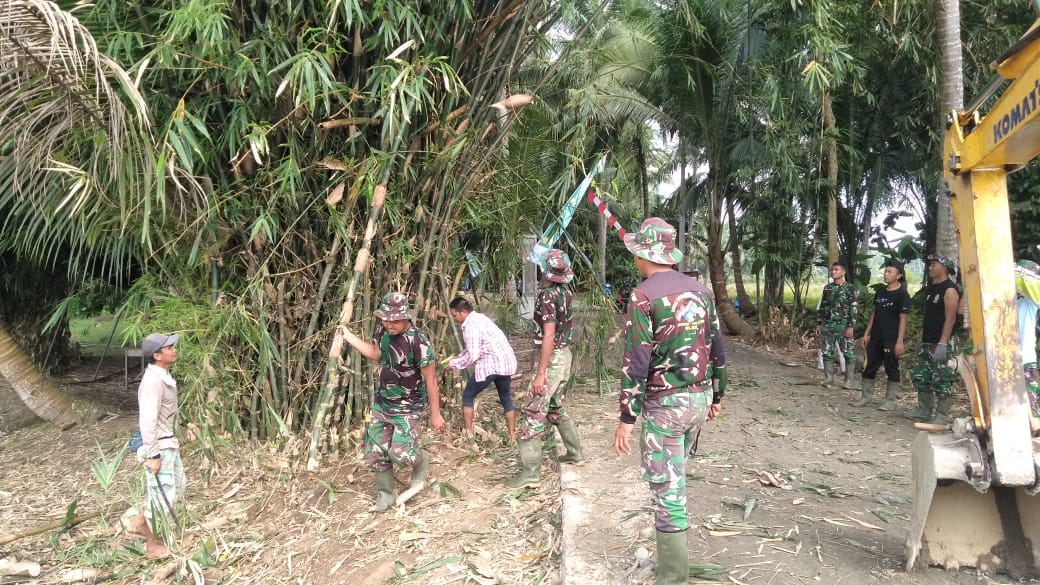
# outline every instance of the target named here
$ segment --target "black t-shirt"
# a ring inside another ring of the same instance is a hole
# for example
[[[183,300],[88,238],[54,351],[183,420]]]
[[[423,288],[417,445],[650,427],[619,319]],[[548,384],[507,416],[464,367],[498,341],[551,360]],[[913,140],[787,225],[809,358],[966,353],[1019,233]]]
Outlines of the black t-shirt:
[[[943,326],[945,322],[945,308],[944,299],[947,289],[954,288],[958,293],[958,302],[960,291],[956,284],[949,278],[940,283],[930,285],[926,290],[922,335],[922,341],[926,343],[939,343]]]
[[[874,304],[873,323],[871,331],[872,338],[894,343],[898,337],[899,315],[909,313],[910,297],[904,285],[895,290],[882,289],[875,294]]]

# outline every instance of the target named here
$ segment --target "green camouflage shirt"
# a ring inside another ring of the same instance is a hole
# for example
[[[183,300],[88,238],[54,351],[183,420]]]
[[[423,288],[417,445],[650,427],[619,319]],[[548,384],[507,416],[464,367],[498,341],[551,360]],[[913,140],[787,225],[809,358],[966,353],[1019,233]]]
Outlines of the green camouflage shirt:
[[[839,285],[832,282],[824,287],[818,309],[817,320],[817,325],[839,325],[842,329],[854,326],[858,303],[858,297],[856,289],[847,282]]]
[[[620,399],[621,421],[632,424],[642,411],[645,399],[653,399],[686,388],[704,391],[711,367],[724,367],[725,359],[721,331],[713,299],[707,288],[696,280],[675,271],[655,273],[634,289],[630,299],[623,361]]]
[[[425,334],[413,326],[398,335],[391,335],[381,325],[377,330],[374,341],[380,350],[378,381],[373,410],[390,414],[414,414],[421,413],[427,401],[426,387],[420,369],[434,363],[434,353],[430,342]]]
[[[556,323],[555,333],[553,341],[554,349],[561,349],[570,345],[573,314],[572,309],[573,294],[565,285],[557,283],[551,283],[540,290],[533,316],[534,321],[538,327],[535,337],[535,343],[540,346],[543,340],[544,332],[542,325],[546,323]]]

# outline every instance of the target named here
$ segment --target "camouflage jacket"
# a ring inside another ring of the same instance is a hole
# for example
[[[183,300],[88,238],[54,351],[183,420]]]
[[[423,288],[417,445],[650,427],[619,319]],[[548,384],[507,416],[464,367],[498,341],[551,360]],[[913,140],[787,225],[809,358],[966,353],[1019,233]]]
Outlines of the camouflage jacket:
[[[823,289],[817,313],[817,325],[838,325],[842,329],[854,326],[858,303],[858,297],[856,289],[847,282],[839,285],[832,282],[826,285]]]
[[[426,386],[420,369],[434,363],[434,353],[430,342],[425,334],[413,326],[398,335],[391,335],[381,325],[377,330],[374,340],[380,351],[378,381],[373,409],[390,414],[420,414],[427,402]]]
[[[632,424],[642,411],[644,401],[672,393],[684,387],[694,391],[704,391],[711,367],[725,366],[724,350],[719,322],[712,295],[703,284],[678,272],[656,272],[633,290],[630,300],[623,360],[620,400],[621,421]]]
[[[573,314],[572,309],[573,294],[564,284],[552,283],[540,290],[533,316],[534,321],[538,327],[535,336],[535,344],[541,346],[544,336],[543,323],[556,323],[555,333],[553,341],[554,349],[561,349],[570,345]]]

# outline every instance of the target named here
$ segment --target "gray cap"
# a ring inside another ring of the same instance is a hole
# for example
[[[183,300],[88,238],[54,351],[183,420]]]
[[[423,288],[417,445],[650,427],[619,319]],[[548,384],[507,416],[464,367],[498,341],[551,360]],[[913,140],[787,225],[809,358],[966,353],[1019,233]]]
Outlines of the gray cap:
[[[158,333],[154,333],[149,335],[142,341],[141,345],[142,355],[149,359],[153,354],[158,352],[163,348],[175,345],[179,339],[179,335],[169,335]]]

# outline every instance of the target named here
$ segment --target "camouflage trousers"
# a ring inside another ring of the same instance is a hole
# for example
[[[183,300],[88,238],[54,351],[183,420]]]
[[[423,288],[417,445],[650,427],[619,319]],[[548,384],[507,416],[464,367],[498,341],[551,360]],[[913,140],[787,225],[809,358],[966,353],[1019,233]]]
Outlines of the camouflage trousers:
[[[411,466],[415,461],[420,450],[419,433],[421,422],[421,414],[389,414],[373,409],[372,419],[367,426],[364,439],[363,456],[366,462],[376,471],[390,470],[394,464],[401,466]]]
[[[1032,362],[1024,364],[1024,375],[1030,406],[1033,413],[1034,417],[1040,417],[1040,391],[1038,391],[1038,379],[1040,379],[1040,372],[1037,367],[1037,363]]]
[[[918,393],[933,394],[940,398],[953,397],[953,382],[959,378],[958,370],[949,368],[946,362],[936,363],[933,354],[936,344],[919,342],[915,350],[915,361],[910,373],[910,378],[915,389]],[[958,345],[955,338],[951,338],[947,347],[947,360],[957,356]]]
[[[643,479],[649,483],[655,514],[655,526],[658,531],[674,533],[688,529],[685,464],[691,441],[695,440],[707,414],[711,396],[710,385],[706,385],[701,392],[682,391],[644,402],[641,438],[641,466]]]
[[[533,394],[531,384],[521,406],[522,418],[520,428],[520,439],[527,440],[541,438],[547,429],[547,423],[557,425],[570,419],[563,408],[565,382],[569,379],[572,365],[572,353],[569,347],[552,351],[549,365],[546,371],[546,389],[544,395]]]
[[[834,353],[835,346],[844,355],[846,364],[850,367],[854,367],[855,361],[855,355],[853,349],[854,344],[853,340],[844,336],[845,328],[843,324],[835,322],[836,323],[825,323],[820,326],[820,331],[818,341],[818,349],[821,350],[824,363],[833,361],[835,357]]]

